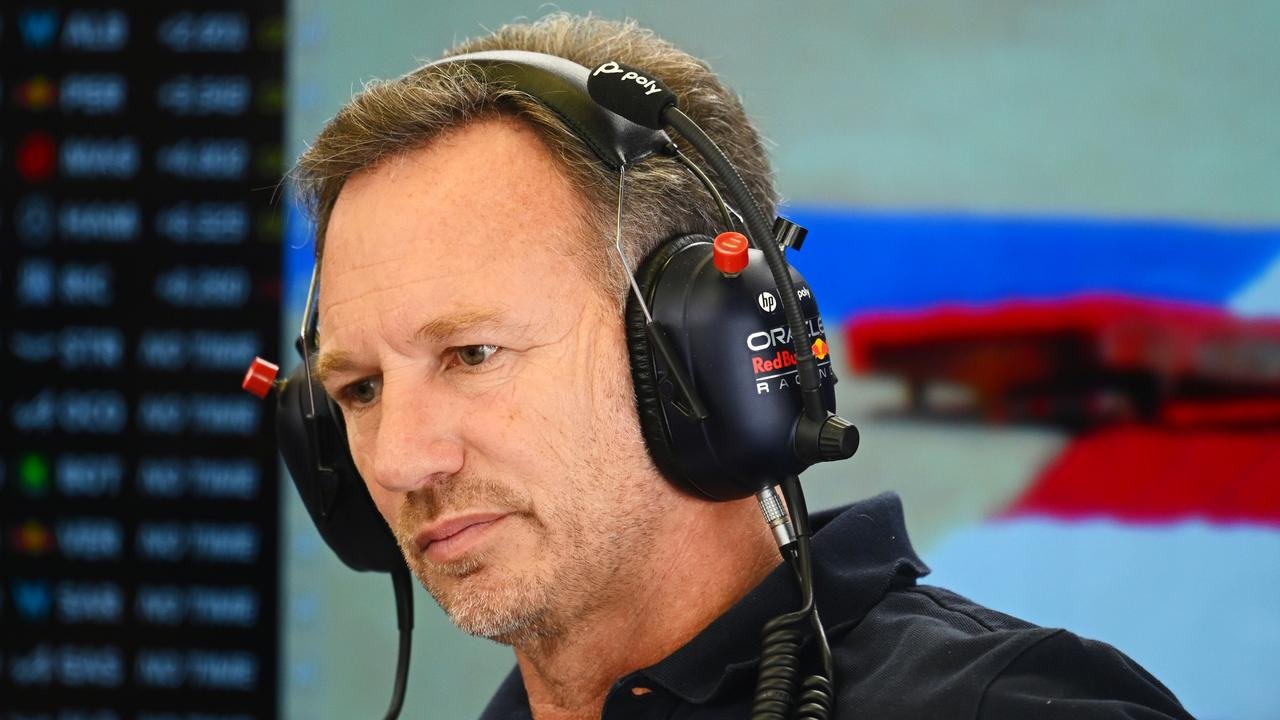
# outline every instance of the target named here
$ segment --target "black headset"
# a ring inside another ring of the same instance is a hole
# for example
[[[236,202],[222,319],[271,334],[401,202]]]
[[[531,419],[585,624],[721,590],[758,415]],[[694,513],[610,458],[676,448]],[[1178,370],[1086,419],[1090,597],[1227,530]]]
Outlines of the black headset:
[[[701,180],[730,226],[732,213],[707,175],[677,150],[662,127],[671,126],[700,153],[730,197],[754,248],[743,235],[729,232],[714,239],[700,234],[677,235],[658,244],[634,271],[626,267],[632,286],[625,308],[626,338],[641,430],[652,459],[664,476],[682,490],[712,500],[739,499],[771,489],[815,462],[846,458],[856,451],[859,436],[853,425],[835,415],[835,378],[815,297],[801,276],[784,261],[780,245],[798,248],[805,231],[781,218],[768,226],[738,175],[711,140],[677,107],[675,95],[645,73],[612,61],[592,70],[559,57],[520,51],[488,51],[444,58],[425,67],[464,63],[478,67],[488,82],[509,86],[551,110],[605,167],[619,174],[619,213],[621,217],[626,169],[656,155],[675,157]],[[351,458],[340,411],[310,374],[310,354],[315,351],[317,279],[313,273],[297,347],[303,362],[278,384],[276,426],[280,451],[305,505],[325,541],[348,567],[406,578],[404,558],[390,530],[376,508]],[[245,383],[274,384],[251,369]]]
[[[815,298],[801,276],[787,264],[790,292],[776,281],[761,245],[788,234],[794,246],[804,231],[780,218],[766,237],[752,236],[757,248],[734,248],[738,265],[745,249],[746,266],[729,273],[717,266],[715,240],[700,234],[679,235],[658,244],[631,274],[635,283],[626,303],[625,320],[631,370],[642,433],[655,465],[679,488],[714,501],[744,498],[799,473],[815,461],[851,456],[857,445],[857,431],[834,416],[836,380]],[[344,563],[356,570],[389,572],[405,566],[398,544],[374,505],[350,455],[341,415],[334,402],[310,376],[310,353],[315,352],[317,287],[314,275],[297,347],[303,361],[279,386],[276,426],[280,451],[307,510],[326,542]],[[605,108],[587,89],[591,70],[560,57],[521,51],[490,51],[444,58],[425,67],[462,63],[479,66],[489,82],[504,84],[529,96],[556,114],[607,168],[620,173],[651,156],[678,153],[665,131],[646,127]],[[823,415],[818,428],[805,436],[799,370],[804,349],[813,354]],[[798,306],[805,331],[797,339],[785,316],[788,305]],[[613,62],[595,72],[602,78],[634,71]],[[745,215],[748,203],[736,198],[737,210]],[[820,449],[797,447],[818,438]]]

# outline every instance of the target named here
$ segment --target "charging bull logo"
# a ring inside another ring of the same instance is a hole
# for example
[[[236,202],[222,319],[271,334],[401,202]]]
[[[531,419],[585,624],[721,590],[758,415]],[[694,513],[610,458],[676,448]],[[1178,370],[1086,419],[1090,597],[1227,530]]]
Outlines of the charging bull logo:
[[[812,343],[812,350],[815,357],[819,360],[825,360],[828,355],[828,348],[827,344],[823,338],[819,337]]]

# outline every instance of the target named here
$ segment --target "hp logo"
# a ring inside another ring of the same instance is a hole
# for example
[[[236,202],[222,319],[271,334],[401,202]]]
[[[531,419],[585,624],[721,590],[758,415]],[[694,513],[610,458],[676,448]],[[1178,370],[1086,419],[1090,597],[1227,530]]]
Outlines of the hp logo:
[[[758,295],[757,300],[759,307],[766,312],[773,313],[777,307],[777,301],[773,294],[765,290]]]

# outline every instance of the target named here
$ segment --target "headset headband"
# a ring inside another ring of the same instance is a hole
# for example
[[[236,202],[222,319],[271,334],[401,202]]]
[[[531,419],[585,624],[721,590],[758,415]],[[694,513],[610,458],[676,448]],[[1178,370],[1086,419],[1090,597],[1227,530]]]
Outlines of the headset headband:
[[[672,144],[665,132],[644,127],[602,107],[590,97],[587,86],[590,69],[569,60],[534,52],[509,50],[505,51],[485,51],[452,56],[428,63],[410,74],[416,74],[430,68],[459,63],[473,64],[483,68],[487,81],[505,83],[529,96],[556,114],[567,127],[586,144],[607,167],[614,171],[663,151]]]

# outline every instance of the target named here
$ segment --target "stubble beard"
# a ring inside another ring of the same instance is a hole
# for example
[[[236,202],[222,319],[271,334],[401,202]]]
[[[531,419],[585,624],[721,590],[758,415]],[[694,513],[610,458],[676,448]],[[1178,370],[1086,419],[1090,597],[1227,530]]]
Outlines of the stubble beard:
[[[530,501],[505,487],[481,481],[448,483],[428,498],[409,498],[401,515],[401,547],[415,575],[450,618],[464,632],[513,646],[547,646],[595,609],[625,601],[639,579],[632,571],[653,550],[658,533],[654,526],[663,501],[652,477],[626,477],[622,468],[637,467],[636,457],[593,457],[566,474],[559,496],[567,501],[536,515],[528,510]],[[452,563],[433,563],[416,551],[411,536],[421,524],[424,510],[427,518],[439,517],[445,511],[477,506],[511,508],[514,515],[503,522],[520,523],[535,539],[533,556],[524,568],[500,557],[504,547],[499,543]],[[416,511],[409,510],[415,501],[420,504]],[[647,464],[647,454],[638,466]]]
[[[605,463],[590,463],[567,481],[562,493],[575,498],[597,498],[594,511],[581,512],[575,507],[554,507],[541,519],[525,509],[528,501],[499,486],[485,482],[449,484],[431,498],[408,498],[402,511],[397,536],[409,566],[454,624],[466,633],[514,646],[547,645],[594,609],[619,600],[627,594],[632,583],[625,572],[629,559],[646,555],[653,548],[656,534],[642,508],[656,508],[656,489],[622,478]],[[418,552],[412,538],[423,519],[439,517],[445,511],[475,506],[517,508],[505,522],[519,522],[536,537],[536,556],[527,568],[513,567],[499,557],[503,546],[492,547],[450,563],[434,563]],[[450,487],[467,489],[452,493]]]
[[[455,625],[469,634],[509,644],[534,640],[555,632],[548,609],[550,604],[544,584],[532,570],[518,571],[496,568],[487,554],[480,554],[446,566],[420,561],[415,571],[424,588],[433,596]]]

